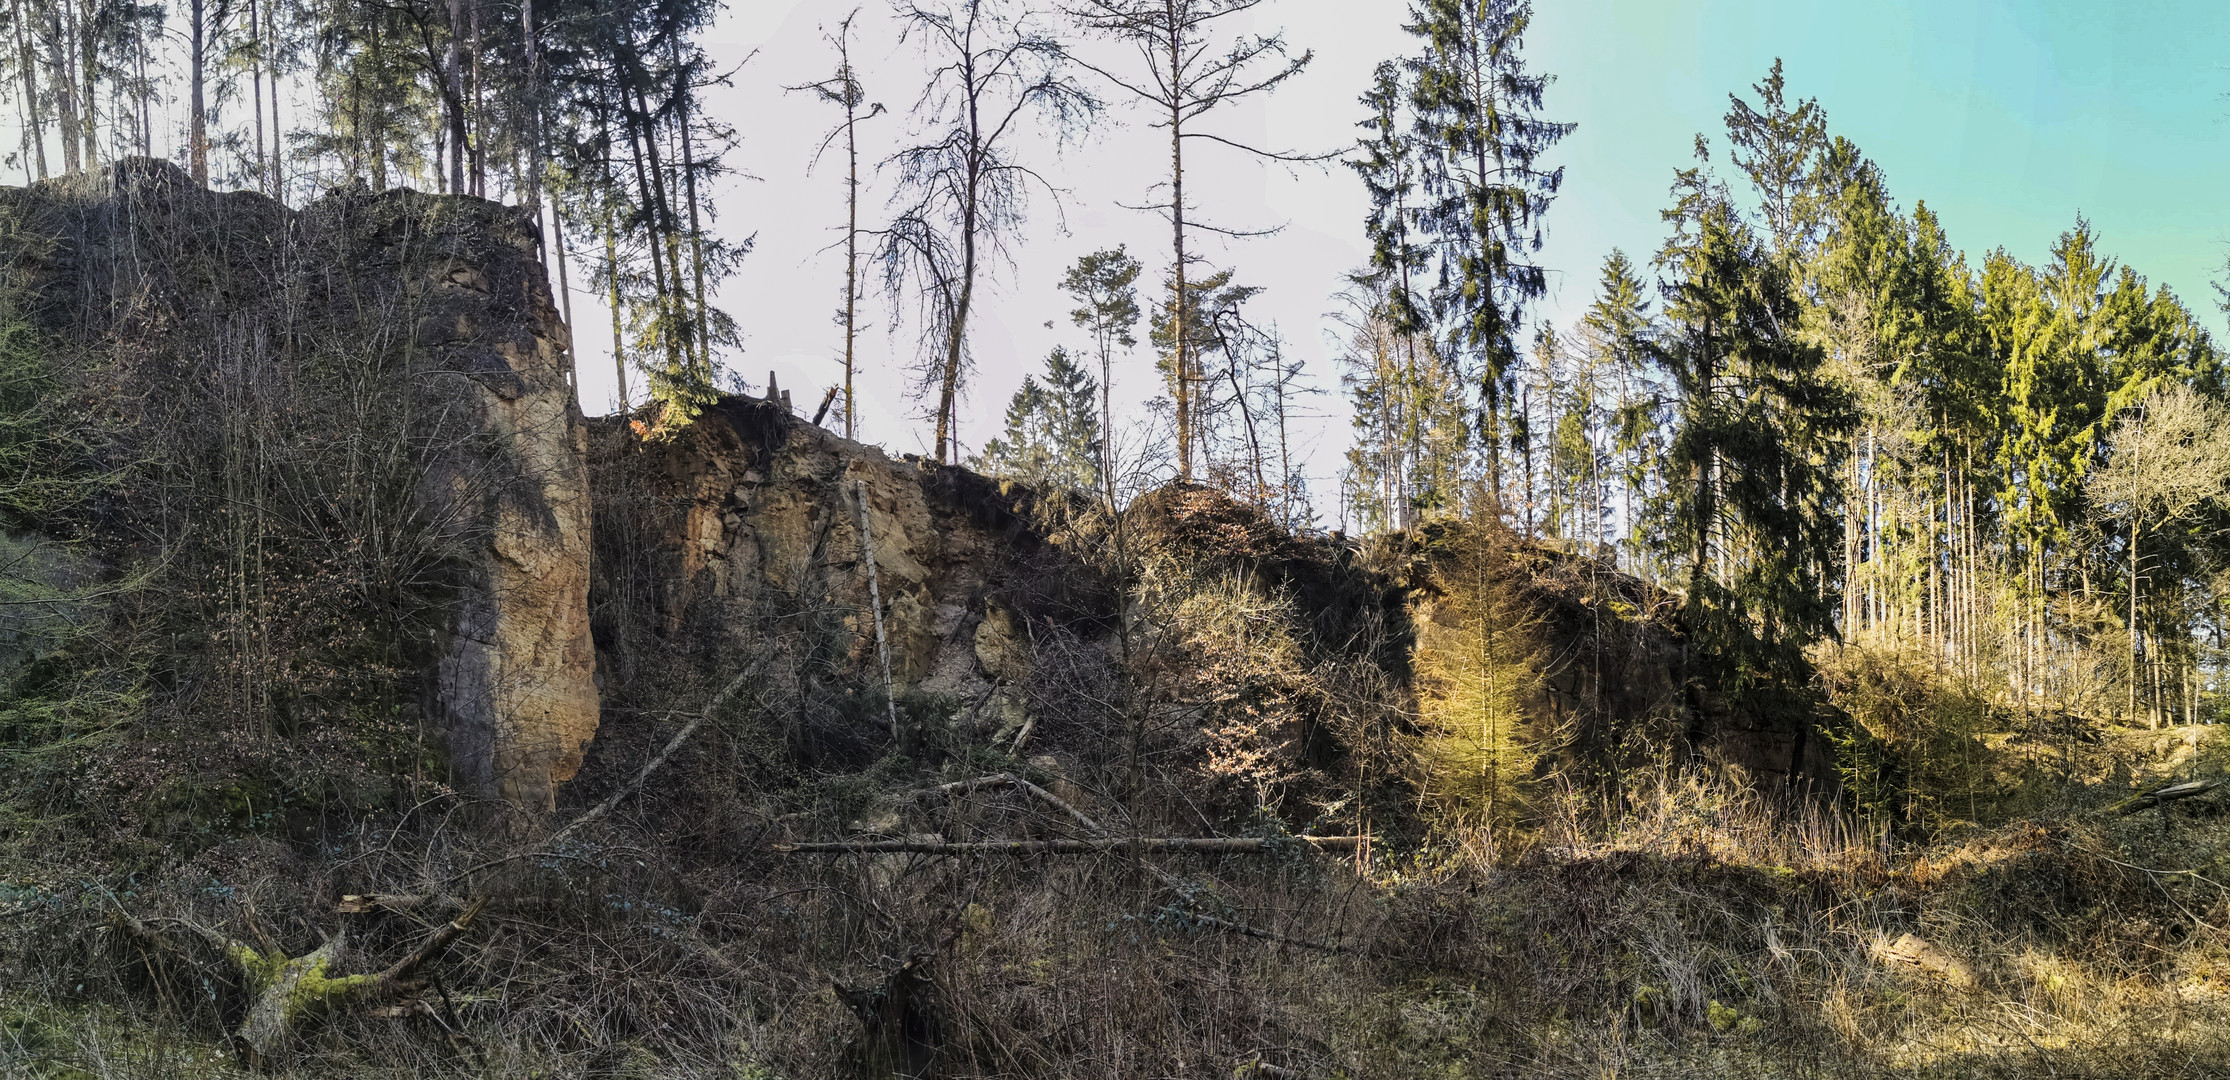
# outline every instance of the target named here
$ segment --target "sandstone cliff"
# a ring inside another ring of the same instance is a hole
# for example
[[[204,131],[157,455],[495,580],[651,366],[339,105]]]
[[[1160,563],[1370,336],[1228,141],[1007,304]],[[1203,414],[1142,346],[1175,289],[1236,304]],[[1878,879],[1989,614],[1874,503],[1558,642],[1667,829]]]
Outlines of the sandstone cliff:
[[[117,548],[118,564],[161,568],[168,596],[159,613],[178,624],[153,664],[195,689],[181,709],[207,711],[201,726],[394,728],[413,711],[446,742],[458,785],[526,807],[547,807],[578,766],[599,717],[587,613],[589,521],[583,423],[571,396],[568,332],[552,306],[532,220],[488,201],[344,188],[297,211],[250,193],[212,194],[167,163],[135,158],[101,173],[0,192],[1,261],[15,303],[45,341],[58,390],[105,435],[79,467],[130,478],[86,519],[42,526],[77,530],[94,548]]]
[[[956,713],[975,736],[1012,738],[1026,721],[1023,688],[1030,675],[1012,605],[1025,570],[1047,545],[1029,522],[1028,492],[1006,492],[988,478],[842,438],[791,415],[782,403],[728,396],[683,429],[647,440],[618,420],[596,421],[591,455],[597,514],[597,623],[599,644],[615,677],[630,678],[661,654],[711,649],[717,664],[736,661],[739,649],[782,651],[773,679],[798,681],[798,693],[860,697],[855,736],[864,742],[887,728],[893,711],[884,697],[932,702],[931,712]],[[874,617],[879,609],[891,683],[885,685]]]

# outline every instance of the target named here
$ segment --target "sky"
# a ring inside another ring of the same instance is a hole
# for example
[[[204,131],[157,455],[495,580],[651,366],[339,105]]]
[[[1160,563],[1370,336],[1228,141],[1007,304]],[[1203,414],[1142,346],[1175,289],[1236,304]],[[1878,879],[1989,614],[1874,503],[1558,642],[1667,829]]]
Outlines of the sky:
[[[1538,0],[1525,51],[1533,69],[1553,75],[1544,115],[1578,126],[1545,160],[1564,169],[1564,187],[1545,220],[1550,293],[1534,314],[1563,329],[1589,304],[1603,258],[1616,247],[1644,266],[1662,242],[1669,183],[1703,133],[1724,167],[1723,116],[1781,58],[1792,98],[1817,98],[1834,133],[1853,140],[1880,165],[1901,205],[1924,201],[1972,258],[1998,247],[2034,264],[2081,213],[2094,225],[2104,251],[2178,293],[2230,345],[2214,288],[2230,255],[2230,0]],[[730,0],[706,40],[729,83],[706,92],[702,112],[738,137],[728,161],[738,172],[715,185],[716,230],[756,245],[717,298],[745,335],[741,352],[721,359],[755,393],[772,372],[805,410],[839,377],[843,199],[841,157],[813,159],[838,110],[790,88],[828,77],[836,63],[824,36],[848,11],[860,11],[854,57],[870,96],[891,112],[861,126],[863,160],[876,162],[909,133],[924,60],[897,36],[889,0]],[[1122,243],[1146,263],[1146,300],[1168,271],[1168,230],[1154,214],[1135,210],[1164,179],[1168,150],[1142,116],[1117,101],[1086,140],[1064,146],[1040,126],[1014,147],[1055,189],[1034,193],[1024,234],[992,268],[972,329],[973,368],[958,424],[964,453],[997,436],[1006,399],[1054,345],[1084,346],[1057,281],[1078,256]],[[1188,189],[1207,223],[1266,235],[1228,241],[1195,235],[1206,261],[1265,291],[1249,305],[1254,320],[1275,324],[1308,371],[1300,444],[1326,522],[1350,430],[1338,372],[1337,293],[1363,259],[1364,191],[1346,167],[1282,167],[1203,143],[1188,151]],[[1294,51],[1314,54],[1308,69],[1270,95],[1211,116],[1204,129],[1252,145],[1323,154],[1351,147],[1364,111],[1357,101],[1378,62],[1410,53],[1405,0],[1264,0],[1239,27],[1284,35]],[[899,453],[928,451],[932,429],[908,372],[919,356],[916,333],[876,288],[865,305],[859,379],[861,436]],[[590,284],[571,281],[584,408],[606,413],[615,401],[608,318]],[[1113,386],[1118,429],[1136,421],[1160,385],[1144,349],[1120,360]],[[888,215],[889,182],[870,168],[862,215],[871,226]],[[1093,63],[1128,70],[1136,59],[1110,42],[1076,44]],[[182,115],[156,147],[174,154]]]
[[[1578,125],[1548,160],[1566,169],[1564,189],[1546,219],[1551,292],[1538,314],[1565,326],[1590,302],[1598,267],[1614,247],[1642,262],[1660,245],[1672,171],[1691,163],[1695,135],[1711,136],[1721,165],[1728,94],[1744,93],[1781,57],[1792,96],[1818,98],[1831,127],[1880,163],[1900,204],[1924,200],[1971,256],[1999,247],[2035,263],[2080,212],[2096,227],[2105,251],[2179,294],[2222,334],[2214,286],[2230,253],[2230,5],[2217,0],[2117,0],[2113,3],[1904,0],[1827,4],[1758,0],[1540,0],[1526,49],[1535,69],[1554,75],[1545,114]],[[756,248],[721,294],[747,335],[731,365],[756,392],[772,370],[803,408],[838,377],[842,202],[840,157],[807,167],[836,110],[781,88],[824,78],[835,65],[822,34],[856,5],[816,0],[736,2],[710,33],[710,50],[736,73],[704,106],[741,137],[731,161],[753,175],[723,185],[718,227],[731,236],[756,234]],[[1007,397],[1054,344],[1083,345],[1056,284],[1067,264],[1088,251],[1125,243],[1157,282],[1168,268],[1167,231],[1156,216],[1122,207],[1145,202],[1167,159],[1143,117],[1118,104],[1086,143],[1064,147],[1039,134],[1019,147],[1060,192],[1036,194],[1025,236],[997,272],[973,333],[976,366],[961,415],[960,438],[968,451],[995,436]],[[1187,164],[1204,217],[1218,225],[1273,235],[1207,244],[1207,260],[1264,289],[1253,314],[1280,327],[1319,388],[1305,438],[1319,509],[1329,517],[1349,421],[1338,387],[1335,293],[1363,258],[1361,186],[1345,168],[1278,167],[1202,146]],[[1409,50],[1402,0],[1270,0],[1256,10],[1251,31],[1283,31],[1292,48],[1315,53],[1309,70],[1268,97],[1215,118],[1211,131],[1274,148],[1326,152],[1351,144],[1371,68]],[[874,291],[861,358],[861,436],[898,452],[925,452],[932,432],[907,384],[917,338]],[[878,156],[905,134],[921,56],[895,39],[883,0],[862,0],[855,57],[871,97],[894,111],[862,127],[863,158]],[[586,406],[610,405],[611,366],[585,288],[575,298]],[[1159,391],[1144,348],[1117,368],[1118,424]],[[889,185],[871,176],[866,214],[882,213]],[[1124,64],[1124,54],[1089,44],[1095,62]]]

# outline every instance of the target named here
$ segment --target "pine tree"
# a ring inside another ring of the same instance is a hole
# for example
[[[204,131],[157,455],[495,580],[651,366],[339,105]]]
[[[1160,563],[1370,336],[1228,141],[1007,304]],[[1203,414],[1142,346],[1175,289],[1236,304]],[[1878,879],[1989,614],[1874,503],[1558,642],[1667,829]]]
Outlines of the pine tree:
[[[1041,489],[1092,491],[1100,484],[1099,465],[1102,458],[1102,430],[1098,417],[1098,385],[1063,348],[1057,347],[1046,358],[1043,382],[1029,374],[1008,404],[1003,435],[986,443],[969,465],[980,471]]]
[[[1678,175],[1675,206],[1663,214],[1676,231],[1656,260],[1666,279],[1666,331],[1651,348],[1673,379],[1680,401],[1669,451],[1668,532],[1687,564],[1686,622],[1725,688],[1737,691],[1799,688],[1805,680],[1803,648],[1835,630],[1827,591],[1840,541],[1837,525],[1839,443],[1851,424],[1849,399],[1824,377],[1821,351],[1793,334],[1803,314],[1785,266],[1740,218],[1724,189],[1700,164]]]
[[[1111,397],[1114,352],[1119,348],[1127,350],[1137,345],[1134,329],[1141,316],[1134,285],[1141,271],[1140,263],[1121,247],[1082,255],[1063,277],[1062,288],[1079,306],[1071,311],[1071,323],[1090,331],[1100,368],[1100,422],[1102,434],[1099,470],[1111,506],[1115,500]]]

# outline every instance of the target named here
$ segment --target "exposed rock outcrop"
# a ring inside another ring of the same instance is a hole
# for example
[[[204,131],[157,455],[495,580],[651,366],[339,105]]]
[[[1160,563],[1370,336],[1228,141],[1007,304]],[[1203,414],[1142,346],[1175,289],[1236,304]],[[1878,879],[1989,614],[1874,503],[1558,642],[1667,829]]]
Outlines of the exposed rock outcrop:
[[[130,158],[106,171],[0,192],[0,262],[17,305],[55,352],[65,390],[107,426],[95,468],[138,477],[142,491],[110,499],[79,532],[129,565],[163,567],[167,617],[183,620],[162,663],[209,690],[182,695],[209,725],[358,727],[341,739],[409,725],[407,702],[382,700],[416,691],[427,726],[445,738],[459,787],[528,808],[546,808],[577,769],[599,719],[588,617],[589,517],[583,424],[571,392],[568,332],[553,307],[534,222],[521,211],[480,200],[345,187],[296,211],[254,193],[210,193],[169,162]]]
[[[549,809],[557,788],[577,772],[600,719],[588,611],[590,520],[585,431],[570,385],[570,332],[553,306],[532,223],[504,208],[472,202],[462,214],[428,216],[429,235],[397,239],[392,256],[403,265],[416,312],[413,347],[428,350],[444,367],[470,375],[484,454],[470,459],[478,473],[448,472],[429,477],[428,498],[484,521],[484,540],[439,666],[436,699],[456,770],[470,784],[521,807]]]
[[[960,468],[889,457],[879,448],[847,440],[791,416],[778,402],[729,396],[685,427],[650,440],[615,421],[598,421],[592,449],[597,508],[599,644],[622,677],[630,662],[665,650],[781,647],[794,652],[780,668],[832,689],[883,691],[859,502],[864,498],[895,696],[945,701],[970,724],[995,729],[1020,723],[1020,685],[1028,679],[1027,650],[1015,647],[1015,636],[1026,636],[1004,598],[1021,567],[1046,544],[1028,522],[1027,496]],[[662,648],[627,635],[647,633],[667,641]]]

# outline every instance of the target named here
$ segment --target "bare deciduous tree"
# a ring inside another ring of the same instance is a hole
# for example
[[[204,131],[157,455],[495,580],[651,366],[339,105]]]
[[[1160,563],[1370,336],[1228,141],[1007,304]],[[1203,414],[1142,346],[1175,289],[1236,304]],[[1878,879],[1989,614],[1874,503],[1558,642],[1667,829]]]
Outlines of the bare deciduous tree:
[[[913,112],[922,129],[919,140],[885,160],[898,171],[897,213],[884,235],[882,251],[887,286],[894,296],[911,287],[920,303],[925,362],[921,389],[935,395],[935,456],[941,464],[951,459],[956,398],[967,366],[968,324],[986,256],[998,255],[1024,222],[1029,182],[1048,183],[1013,154],[1010,144],[1027,116],[1044,117],[1057,139],[1078,134],[1098,110],[1098,101],[1068,74],[1069,57],[1064,45],[1039,27],[1037,13],[1023,0],[946,0],[932,3],[903,2],[897,8],[905,39],[918,41],[929,62],[928,80]]]
[[[2143,532],[2175,521],[2230,491],[2230,410],[2179,382],[2151,392],[2115,427],[2109,463],[2089,477],[2090,495],[2104,506],[2118,510],[2126,523],[2129,566],[2128,653],[2129,671],[2128,706],[2133,719],[2137,708],[2137,655],[2140,630],[2138,603],[2144,568],[2140,548]]]

